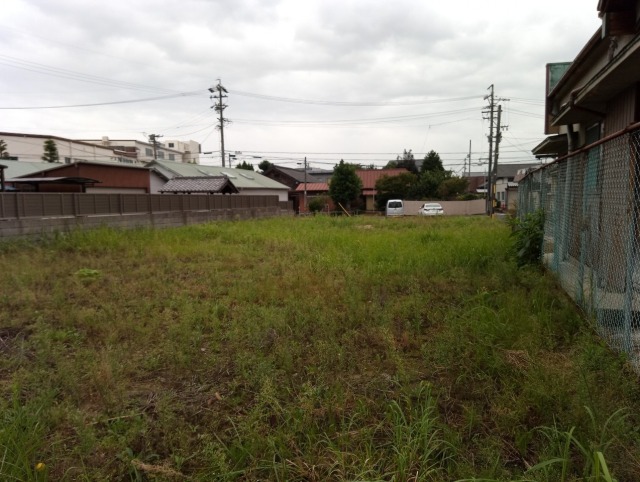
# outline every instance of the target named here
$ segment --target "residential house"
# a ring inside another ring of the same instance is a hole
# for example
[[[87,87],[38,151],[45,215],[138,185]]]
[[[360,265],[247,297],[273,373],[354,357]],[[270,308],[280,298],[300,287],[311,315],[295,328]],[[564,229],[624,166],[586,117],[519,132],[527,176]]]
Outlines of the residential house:
[[[500,203],[501,208],[508,209],[510,204],[513,207],[516,201],[516,195],[515,197],[511,191],[511,199],[508,199],[510,188],[517,188],[517,183],[515,179],[519,172],[533,168],[540,167],[541,163],[524,163],[502,164],[498,163],[495,181],[495,200]]]
[[[377,181],[384,176],[392,177],[409,172],[406,168],[394,168],[392,169],[360,169],[356,171],[362,182],[362,192],[361,199],[365,211],[373,211],[377,210],[375,200],[377,192],[375,186]]]
[[[464,177],[468,182],[467,192],[469,193],[482,194],[486,193],[487,172],[469,172],[464,175]]]
[[[21,163],[12,161],[16,164],[28,165],[37,164],[41,169],[26,171],[22,169],[23,174],[16,175],[20,170],[13,165],[8,168],[9,173],[6,182],[21,191],[55,192],[119,193],[139,194],[150,193],[150,176],[149,169],[144,166],[125,164],[79,161],[68,164],[52,163]]]
[[[326,184],[334,171],[312,168],[296,168],[290,168],[276,165],[272,165],[262,174],[265,176],[289,187],[289,200],[293,201],[294,212],[304,211],[304,185],[317,184]],[[309,195],[309,188],[306,193]]]
[[[186,177],[218,177],[223,176],[227,178],[239,194],[252,195],[276,195],[280,201],[288,201],[289,187],[254,171],[224,167],[177,162],[156,160],[150,162],[145,165],[151,169],[151,193],[161,192],[164,185],[169,181],[175,178]]]

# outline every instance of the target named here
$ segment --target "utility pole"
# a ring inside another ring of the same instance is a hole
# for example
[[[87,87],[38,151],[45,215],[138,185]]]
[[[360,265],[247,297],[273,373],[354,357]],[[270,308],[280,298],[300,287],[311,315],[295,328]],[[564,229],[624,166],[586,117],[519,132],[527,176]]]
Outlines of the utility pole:
[[[304,162],[304,195],[303,202],[304,204],[303,209],[305,213],[307,210],[307,169],[308,167],[307,158],[305,155]]]
[[[307,171],[308,165],[307,158],[305,155],[303,163],[299,162],[297,163],[298,165],[303,164],[304,172],[304,190],[303,205],[301,210],[300,208],[300,212],[306,212],[307,204]]]
[[[493,190],[492,185],[492,177],[493,167],[492,163],[493,157],[494,122],[494,86],[492,83],[488,89],[491,93],[485,97],[485,100],[489,99],[488,113],[486,110],[484,113],[489,114],[490,128],[490,132],[488,137],[489,145],[489,161],[487,181],[486,206],[486,211],[487,215],[491,216],[493,211],[492,200],[492,194]]]
[[[499,144],[501,140],[501,130],[507,128],[501,125],[501,117],[502,107],[496,102],[509,101],[509,99],[494,97],[494,84],[489,87],[491,93],[484,98],[489,100],[489,105],[483,114],[488,114],[490,123],[490,132],[488,137],[489,145],[489,154],[488,158],[489,166],[488,171],[487,194],[487,213],[490,217],[493,213],[495,196],[495,184],[497,180],[497,169],[499,148]],[[494,150],[494,139],[495,141],[495,153]]]
[[[149,141],[152,145],[153,149],[153,156],[154,160],[157,160],[157,146],[158,144],[157,139],[163,137],[163,135],[151,134],[147,137],[149,137]]]
[[[212,107],[219,114],[218,125],[215,127],[220,131],[221,147],[221,151],[222,167],[225,167],[225,158],[224,135],[224,125],[230,121],[223,117],[223,112],[227,105],[223,103],[223,98],[227,98],[228,91],[222,85],[220,79],[217,79],[219,83],[215,86],[208,89],[211,94],[210,99],[214,99],[218,102]]]
[[[501,120],[502,106],[498,104],[497,109],[497,127],[496,132],[495,147],[493,167],[493,187],[494,191],[492,195],[494,198],[496,193],[495,193],[497,178],[497,172],[499,152],[499,147],[502,135],[501,134]]]
[[[464,178],[471,175],[471,146],[472,142],[470,138],[469,143],[469,149],[467,157],[465,160],[464,171],[463,169],[464,174]],[[468,163],[468,172],[467,169],[467,161]]]

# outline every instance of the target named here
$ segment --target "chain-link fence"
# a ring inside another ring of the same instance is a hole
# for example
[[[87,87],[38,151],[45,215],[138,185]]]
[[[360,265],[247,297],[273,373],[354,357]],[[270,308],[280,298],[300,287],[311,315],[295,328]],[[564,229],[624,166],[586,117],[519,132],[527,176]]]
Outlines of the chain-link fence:
[[[543,167],[531,173],[520,182],[518,193],[518,216],[523,216],[540,208],[544,210],[544,239],[542,253],[544,264],[555,273],[563,287],[582,308],[595,319],[599,333],[614,348],[628,355],[636,370],[640,370],[640,129],[636,124],[634,129],[592,144],[574,154]]]

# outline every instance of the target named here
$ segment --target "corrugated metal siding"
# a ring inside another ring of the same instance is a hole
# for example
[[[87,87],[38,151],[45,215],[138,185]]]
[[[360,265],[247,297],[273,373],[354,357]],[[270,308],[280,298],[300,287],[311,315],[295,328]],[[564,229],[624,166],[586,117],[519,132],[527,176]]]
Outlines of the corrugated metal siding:
[[[631,124],[637,121],[638,86],[634,85],[623,92],[613,99],[607,106],[607,116],[605,122],[605,136],[611,135],[616,133],[627,127]]]

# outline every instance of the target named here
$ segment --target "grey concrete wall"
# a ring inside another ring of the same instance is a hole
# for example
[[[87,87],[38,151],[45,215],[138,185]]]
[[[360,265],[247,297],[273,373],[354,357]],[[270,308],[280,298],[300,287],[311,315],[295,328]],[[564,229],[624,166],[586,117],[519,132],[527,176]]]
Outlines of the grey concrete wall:
[[[0,239],[29,238],[38,238],[58,232],[67,232],[77,229],[90,229],[105,226],[124,229],[143,227],[164,228],[206,223],[214,221],[236,220],[282,216],[293,216],[293,211],[280,209],[279,207],[262,207],[260,208],[226,209],[207,211],[196,211],[153,213],[114,215],[68,216],[37,218],[9,219],[0,219]]]
[[[483,198],[478,200],[464,201],[433,201],[442,205],[445,215],[476,215],[485,214],[485,201]],[[429,201],[404,201],[405,207],[404,211],[406,215],[417,215],[420,208],[425,202],[431,202]]]

